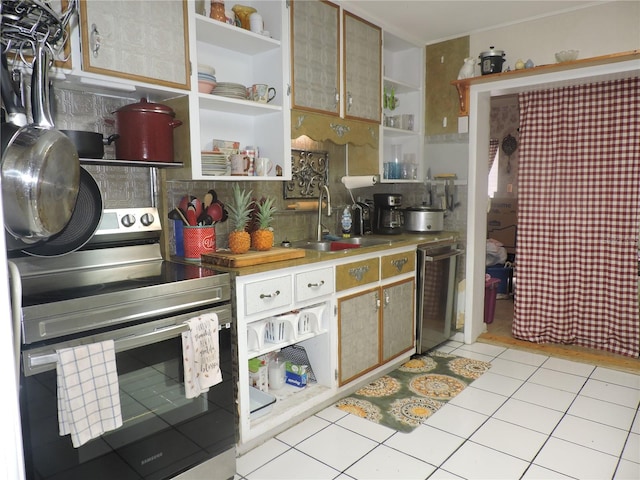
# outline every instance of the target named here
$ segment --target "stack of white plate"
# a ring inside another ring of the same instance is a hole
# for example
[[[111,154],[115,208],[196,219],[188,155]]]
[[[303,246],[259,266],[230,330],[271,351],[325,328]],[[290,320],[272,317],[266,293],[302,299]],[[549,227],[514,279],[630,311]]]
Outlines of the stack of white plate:
[[[202,174],[207,175],[223,175],[230,174],[230,166],[227,154],[223,152],[215,152],[207,151],[201,153]]]
[[[246,87],[243,85],[234,83],[226,82],[218,82],[213,94],[216,95],[231,98],[242,99],[246,99],[247,97]]]

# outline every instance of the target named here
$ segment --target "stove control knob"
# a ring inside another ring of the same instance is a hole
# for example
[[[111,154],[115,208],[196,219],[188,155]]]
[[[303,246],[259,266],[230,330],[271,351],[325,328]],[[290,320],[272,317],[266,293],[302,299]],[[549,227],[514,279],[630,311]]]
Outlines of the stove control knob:
[[[136,219],[134,215],[128,214],[123,216],[121,220],[121,224],[125,227],[128,228],[134,225],[136,221]]]
[[[141,219],[141,223],[145,226],[150,226],[154,221],[155,220],[153,215],[150,213],[146,213],[142,215]]]

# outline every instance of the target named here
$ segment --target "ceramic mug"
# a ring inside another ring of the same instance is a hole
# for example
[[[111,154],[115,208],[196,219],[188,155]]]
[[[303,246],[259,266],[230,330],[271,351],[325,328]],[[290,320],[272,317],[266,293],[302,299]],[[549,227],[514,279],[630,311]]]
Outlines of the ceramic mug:
[[[248,175],[249,165],[249,158],[245,155],[238,154],[230,155],[231,175]]]
[[[254,84],[252,87],[252,100],[261,103],[267,103],[274,99],[276,95],[276,89],[265,84]]]
[[[257,176],[267,176],[272,175],[274,165],[272,161],[268,158],[264,157],[260,157],[255,160],[255,170]]]

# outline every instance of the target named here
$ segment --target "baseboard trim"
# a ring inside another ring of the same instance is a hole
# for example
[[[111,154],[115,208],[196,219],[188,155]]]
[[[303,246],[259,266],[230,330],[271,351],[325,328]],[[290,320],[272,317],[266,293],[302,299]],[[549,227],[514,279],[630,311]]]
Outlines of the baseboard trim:
[[[538,344],[499,335],[488,333],[483,333],[478,337],[477,341],[483,343],[498,345],[565,359],[623,371],[638,374],[640,373],[640,359],[636,358],[622,356],[607,352],[597,353],[584,352],[565,348],[561,345],[551,344]]]

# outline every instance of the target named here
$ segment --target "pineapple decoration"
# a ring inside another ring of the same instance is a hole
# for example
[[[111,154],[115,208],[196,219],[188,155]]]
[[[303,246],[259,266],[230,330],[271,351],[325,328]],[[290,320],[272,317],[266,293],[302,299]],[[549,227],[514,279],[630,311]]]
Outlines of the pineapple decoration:
[[[229,214],[228,219],[231,223],[233,230],[229,233],[228,242],[230,251],[235,254],[245,253],[249,250],[251,243],[250,234],[245,230],[250,219],[252,204],[251,196],[252,192],[250,191],[241,190],[237,183],[232,186],[232,193],[233,199],[232,203],[228,205]]]
[[[271,224],[273,220],[273,215],[276,209],[273,205],[275,199],[271,198],[263,199],[259,202],[255,202],[254,212],[257,225],[257,229],[253,230],[251,234],[251,242],[254,249],[260,251],[264,251],[268,250],[273,246],[274,234],[271,228]]]

